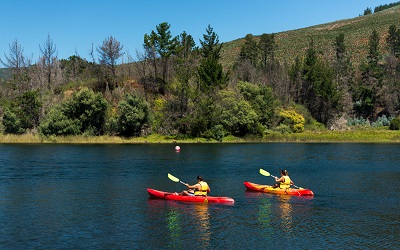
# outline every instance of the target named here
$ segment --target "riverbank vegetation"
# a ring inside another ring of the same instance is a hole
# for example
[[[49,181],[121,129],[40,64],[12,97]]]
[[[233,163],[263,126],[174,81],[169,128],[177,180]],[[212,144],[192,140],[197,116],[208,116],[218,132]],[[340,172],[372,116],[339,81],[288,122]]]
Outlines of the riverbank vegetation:
[[[67,59],[57,59],[57,47],[49,35],[40,47],[41,57],[35,62],[23,54],[23,49],[17,39],[10,44],[10,50],[1,61],[7,70],[0,73],[0,142],[65,143],[164,143],[243,142],[302,141],[399,142],[400,119],[400,6],[396,4],[388,6],[378,6],[373,14],[371,10],[365,11],[363,16],[302,29],[274,34],[251,35],[222,45],[217,34],[209,24],[198,46],[190,35],[185,32],[175,36],[171,34],[170,25],[164,21],[144,37],[143,49],[137,51],[136,61],[127,53],[123,52],[123,45],[112,35],[90,52],[90,60],[75,54]]]
[[[176,139],[170,136],[155,135],[151,135],[144,137],[131,137],[127,138],[118,136],[110,136],[106,135],[100,136],[85,136],[81,135],[77,136],[43,136],[36,134],[26,134],[18,135],[12,134],[0,135],[0,143],[9,144],[27,143],[36,144],[40,143],[77,144],[167,144],[202,143],[259,143],[282,142],[291,142],[295,143],[300,142],[307,143],[320,142],[343,143],[400,143],[400,131],[388,130],[385,128],[378,129],[364,128],[359,128],[355,130],[341,131],[331,131],[327,130],[321,131],[305,131],[302,133],[290,133],[286,134],[278,133],[268,134],[261,138],[257,136],[237,137],[230,135],[225,137],[220,140],[200,138]]]

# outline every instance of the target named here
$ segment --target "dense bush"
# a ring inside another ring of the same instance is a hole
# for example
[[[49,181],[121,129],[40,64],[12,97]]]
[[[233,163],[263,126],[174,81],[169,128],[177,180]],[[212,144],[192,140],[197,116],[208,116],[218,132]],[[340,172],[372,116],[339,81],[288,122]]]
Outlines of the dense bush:
[[[149,123],[150,119],[150,105],[142,98],[138,96],[131,94],[127,94],[125,99],[120,102],[118,106],[118,127],[121,135],[125,136],[140,135],[142,129],[145,124]]]
[[[61,102],[61,107],[53,107],[49,112],[44,121],[40,124],[39,129],[43,135],[76,135],[80,134],[89,135],[96,135],[100,134],[104,125],[105,116],[107,108],[107,103],[101,93],[96,93],[86,88],[74,93],[72,97],[62,103]]]
[[[81,127],[81,122],[77,119],[70,119],[63,114],[61,110],[56,107],[52,108],[44,121],[42,121],[39,127],[39,130],[43,135],[48,136],[53,135],[57,136],[62,135],[76,135],[80,133]]]
[[[225,136],[225,131],[223,125],[217,124],[219,125],[215,125],[213,128],[206,131],[205,132],[203,135],[205,138],[211,139],[214,139],[218,141],[222,141],[222,140]]]
[[[97,135],[101,133],[104,124],[107,107],[107,102],[104,98],[101,93],[95,93],[87,88],[84,88],[79,91],[73,94],[71,98],[66,101],[62,103],[61,109],[63,114],[69,119],[78,119],[81,123],[81,127],[80,131],[83,133],[87,133]]]
[[[389,127],[390,130],[400,130],[400,118],[395,118],[391,120]]]
[[[345,125],[350,126],[370,126],[370,124],[369,120],[362,117],[358,117],[360,118],[351,118],[347,119],[347,124]]]
[[[234,135],[242,136],[248,134],[257,134],[257,124],[259,117],[253,109],[249,102],[237,96],[235,92],[231,91],[227,91],[223,90],[218,93],[220,100],[216,106],[215,111],[215,120],[217,124],[221,124],[227,131]]]
[[[374,127],[378,127],[389,126],[391,121],[394,118],[392,117],[386,117],[386,115],[381,115],[383,116],[378,117],[376,121],[371,123],[371,126]]]
[[[272,123],[275,118],[275,110],[277,106],[277,99],[274,95],[272,88],[266,86],[254,84],[247,82],[239,82],[237,86],[238,90],[242,94],[243,98],[251,104],[252,108],[256,113],[259,118],[258,120],[261,124],[269,127]]]
[[[9,134],[21,134],[25,132],[25,130],[21,125],[21,121],[17,116],[15,113],[8,109],[6,109],[4,113],[2,122],[4,127],[4,133]]]
[[[281,134],[289,134],[293,132],[293,131],[290,126],[289,126],[285,124],[281,124],[275,128],[274,129],[273,131],[279,132]]]

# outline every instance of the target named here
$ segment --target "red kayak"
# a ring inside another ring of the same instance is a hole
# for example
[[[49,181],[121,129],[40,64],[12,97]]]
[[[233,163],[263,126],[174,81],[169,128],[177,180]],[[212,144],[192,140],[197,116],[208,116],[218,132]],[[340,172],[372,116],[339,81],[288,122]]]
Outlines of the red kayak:
[[[216,203],[233,204],[234,202],[233,198],[225,197],[201,196],[185,196],[175,193],[166,192],[148,188],[147,191],[149,194],[151,198],[170,200],[179,201],[191,202],[212,203]]]
[[[285,195],[306,196],[313,196],[314,194],[311,190],[302,188],[287,188],[289,189],[273,188],[273,187],[269,185],[265,185],[257,184],[249,182],[244,182],[245,187],[248,191],[261,192],[277,194],[281,195]]]

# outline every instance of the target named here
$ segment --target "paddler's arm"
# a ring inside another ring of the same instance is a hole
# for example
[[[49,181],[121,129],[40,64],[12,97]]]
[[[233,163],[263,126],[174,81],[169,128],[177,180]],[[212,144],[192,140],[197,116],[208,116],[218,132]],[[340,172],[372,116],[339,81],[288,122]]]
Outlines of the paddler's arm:
[[[195,184],[191,186],[192,185],[186,184],[186,186],[190,189],[194,189],[199,187],[199,184]]]

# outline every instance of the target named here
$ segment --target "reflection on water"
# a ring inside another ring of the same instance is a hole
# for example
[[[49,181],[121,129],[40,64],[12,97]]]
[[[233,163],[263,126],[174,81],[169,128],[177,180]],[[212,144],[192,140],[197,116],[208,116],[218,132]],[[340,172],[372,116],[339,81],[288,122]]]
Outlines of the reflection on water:
[[[197,222],[196,227],[198,230],[198,237],[200,241],[202,241],[203,246],[205,247],[209,247],[210,243],[211,236],[210,225],[210,217],[209,213],[208,206],[207,204],[196,204],[195,206],[195,210],[194,214]]]
[[[181,227],[180,214],[177,208],[173,207],[167,212],[166,217],[168,218],[166,218],[168,230],[170,234],[170,246],[173,248],[180,248],[182,247],[180,237],[181,239]]]
[[[262,198],[260,201],[258,215],[258,220],[260,223],[264,231],[264,236],[268,237],[269,236],[273,235],[273,230],[271,226],[271,218],[270,220],[271,214],[271,203],[269,198]]]
[[[281,229],[286,233],[291,233],[293,229],[292,209],[292,205],[291,205],[290,201],[292,197],[290,196],[284,196],[283,195],[276,197],[278,198],[278,202],[277,204],[279,209],[278,214],[279,212],[279,217],[281,221]]]
[[[193,237],[194,234],[194,240],[201,242],[202,246],[206,248],[210,246],[211,236],[210,216],[208,208],[209,205],[201,203],[202,204],[190,204],[190,206],[186,206],[186,204],[178,204],[170,208],[166,215],[166,219],[168,231],[170,236],[170,247],[174,249],[183,247],[182,242],[186,237]]]

